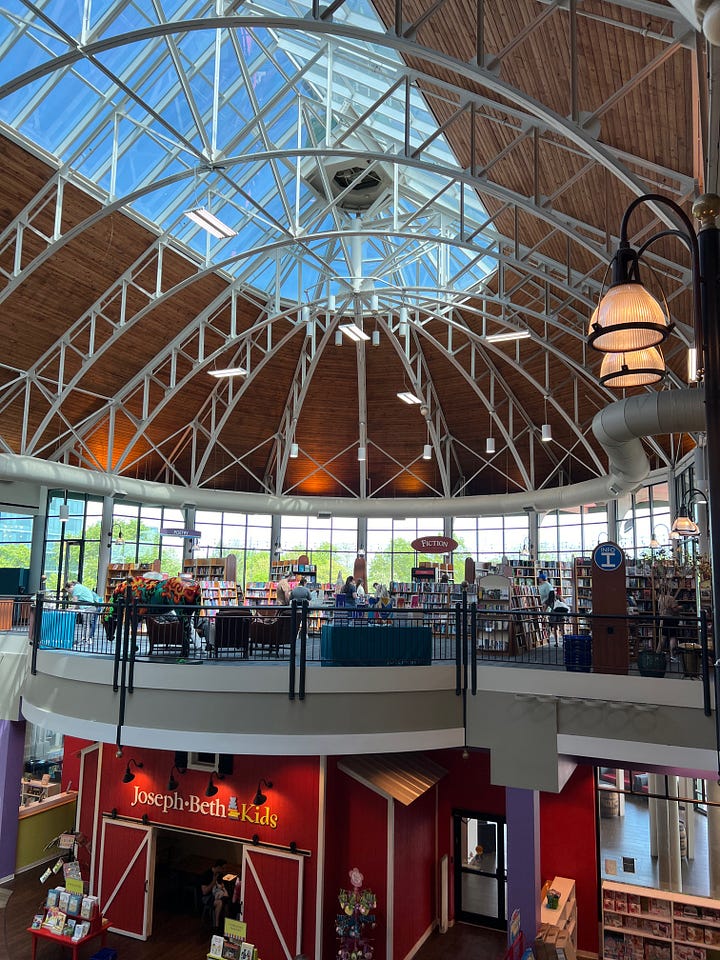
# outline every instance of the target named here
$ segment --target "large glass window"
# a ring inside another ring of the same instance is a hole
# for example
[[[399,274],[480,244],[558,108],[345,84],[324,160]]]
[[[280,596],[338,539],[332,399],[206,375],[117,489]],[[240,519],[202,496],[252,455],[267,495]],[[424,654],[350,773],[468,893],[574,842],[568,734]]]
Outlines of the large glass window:
[[[669,489],[666,481],[641,488],[634,494],[618,498],[617,505],[618,526],[617,541],[629,556],[635,558],[640,554],[654,550],[670,550],[669,536],[671,523],[669,497]]]
[[[412,549],[411,544],[417,537],[443,535],[443,520],[439,518],[423,518],[401,519],[372,518],[368,520],[366,546],[369,583],[411,582],[412,568],[423,562],[439,562],[443,559],[441,555],[417,553]]]
[[[456,581],[463,581],[465,560],[470,557],[478,566],[499,564],[504,556],[511,560],[526,559],[528,555],[529,537],[529,526],[527,514],[502,517],[458,517],[453,520],[453,537],[459,543],[453,559]]]
[[[358,518],[337,517],[321,519],[310,517],[287,516],[281,519],[280,559],[296,560],[301,555],[307,555],[311,563],[317,566],[317,582],[325,584],[331,584],[352,574],[358,548]]]
[[[47,577],[47,590],[58,595],[64,582],[71,579],[80,581],[92,589],[96,588],[98,580],[99,549],[102,532],[101,527],[102,501],[83,494],[66,494],[60,491],[53,491],[49,494],[47,515],[45,557],[43,570]],[[67,520],[61,520],[61,508],[67,508]]]
[[[0,567],[7,568],[22,568],[29,569],[30,563],[33,517],[28,515],[5,512],[0,512]]]
[[[233,554],[237,557],[237,579],[240,584],[267,582],[270,570],[272,517],[269,515],[205,511],[197,510],[194,527],[202,534],[195,548],[194,558],[221,557]]]
[[[589,555],[598,543],[607,539],[607,509],[605,505],[592,504],[550,511],[541,517],[538,526],[538,560],[541,565],[552,565],[559,561],[570,562],[573,556]]]
[[[141,505],[129,503],[119,503],[114,505],[113,520],[113,537],[111,547],[111,562],[132,565],[151,563],[160,558],[162,571],[174,576],[182,571],[183,553],[183,538],[162,536],[160,531],[164,528],[173,529],[183,528],[185,523],[183,511],[178,509]]]

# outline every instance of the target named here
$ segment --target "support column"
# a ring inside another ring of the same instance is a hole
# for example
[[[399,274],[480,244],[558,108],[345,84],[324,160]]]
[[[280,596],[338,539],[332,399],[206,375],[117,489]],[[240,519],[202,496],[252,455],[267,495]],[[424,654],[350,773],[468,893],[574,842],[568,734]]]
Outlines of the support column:
[[[48,491],[46,487],[41,487],[39,497],[39,511],[33,518],[30,562],[28,584],[28,594],[34,594],[40,589],[40,579],[43,570],[44,556],[45,533],[47,518],[47,503]]]
[[[526,943],[532,943],[540,923],[540,893],[541,887],[539,805],[539,793],[535,791],[507,787],[506,792],[507,847],[507,910],[508,922],[516,907],[520,912],[520,924],[525,936]]]
[[[648,774],[648,788],[651,795],[648,799],[649,821],[650,857],[654,858],[658,857],[658,801],[652,795],[658,792],[658,783],[660,779],[657,774]]]
[[[0,882],[11,879],[15,871],[18,824],[18,811],[20,800],[20,783],[23,771],[25,732],[25,720],[0,720]]]
[[[693,797],[693,782],[692,778],[687,777],[678,779],[680,795],[685,798],[684,803],[684,812],[680,811],[685,824],[686,835],[687,857],[688,861],[694,860],[695,843],[696,839],[695,818],[695,805],[692,801]]]
[[[616,785],[618,792],[618,816],[622,818],[625,814],[625,806],[624,781],[624,769],[615,769],[616,781]]]
[[[111,561],[111,549],[113,514],[114,501],[112,497],[104,497],[102,503],[101,526],[101,532],[98,555],[97,588],[97,593],[104,598],[107,578],[107,572],[108,566]]]
[[[707,815],[709,875],[709,894],[711,898],[720,898],[720,808],[710,805],[720,803],[720,787],[714,778],[706,780],[707,798],[709,802],[707,808]]]
[[[270,561],[270,565],[280,559],[279,556],[275,554],[276,547],[279,547],[281,543],[281,516],[273,513],[271,520],[271,538]],[[270,569],[268,569],[268,580],[271,580]]]
[[[676,776],[667,776],[668,792],[670,799],[667,803],[668,813],[669,856],[670,868],[670,889],[675,892],[682,892],[681,852],[679,826],[678,780]]]
[[[655,803],[656,839],[656,852],[658,860],[658,885],[660,889],[666,890],[670,889],[669,825],[668,818],[667,801],[658,799]],[[664,777],[657,775],[651,775],[651,792],[664,793]]]
[[[186,504],[184,507],[184,526],[186,530],[194,530],[196,521],[196,511],[197,509],[195,505]],[[186,560],[192,560],[195,541],[185,537],[183,540],[183,565]]]

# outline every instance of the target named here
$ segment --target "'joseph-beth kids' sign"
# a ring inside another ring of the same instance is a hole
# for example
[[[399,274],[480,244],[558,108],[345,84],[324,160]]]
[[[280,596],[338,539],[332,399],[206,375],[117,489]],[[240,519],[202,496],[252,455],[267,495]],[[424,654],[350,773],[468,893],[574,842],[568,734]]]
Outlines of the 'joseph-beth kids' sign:
[[[142,790],[136,785],[130,807],[147,806],[166,814],[170,811],[176,810],[199,815],[240,821],[256,825],[264,825],[273,829],[277,828],[278,816],[271,813],[269,806],[259,807],[245,802],[238,806],[237,796],[230,796],[227,806],[217,798],[208,800],[192,794],[182,798],[178,793],[164,793]]]

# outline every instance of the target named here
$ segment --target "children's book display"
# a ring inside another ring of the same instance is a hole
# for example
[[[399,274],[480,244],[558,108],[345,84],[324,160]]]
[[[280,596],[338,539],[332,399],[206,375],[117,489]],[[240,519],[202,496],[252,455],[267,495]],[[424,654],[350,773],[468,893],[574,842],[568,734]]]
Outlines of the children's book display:
[[[30,929],[43,929],[57,936],[66,937],[72,941],[79,941],[94,931],[103,920],[100,916],[97,896],[88,895],[61,887],[55,887],[48,890],[43,912],[35,914]],[[79,881],[81,889],[83,883]]]
[[[208,960],[258,960],[257,950],[253,944],[246,942],[246,926],[244,922],[226,918],[224,925],[224,935],[212,935],[209,951],[207,955]]]

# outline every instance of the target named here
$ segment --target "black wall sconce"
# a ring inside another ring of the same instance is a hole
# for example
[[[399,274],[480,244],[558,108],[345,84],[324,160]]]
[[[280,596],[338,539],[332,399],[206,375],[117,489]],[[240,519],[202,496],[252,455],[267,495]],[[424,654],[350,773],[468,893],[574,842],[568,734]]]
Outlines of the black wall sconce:
[[[150,819],[147,813],[146,813],[142,815],[141,821],[144,825],[148,826],[150,823]]]
[[[131,770],[129,765],[134,764],[136,768],[140,769],[144,766],[142,762],[138,762],[131,758],[128,762],[125,772],[122,779],[122,783],[128,783],[132,782],[135,778],[135,774]]]
[[[267,796],[262,792],[261,787],[264,783],[265,789],[272,789],[273,785],[272,781],[265,780],[264,778],[261,778],[258,784],[257,791],[252,801],[252,805],[257,806],[263,805],[267,800]]]
[[[216,771],[215,770],[211,772],[207,787],[206,786],[205,795],[207,797],[211,797],[217,794],[218,788],[213,782],[213,776],[218,780],[224,780],[224,776]]]
[[[171,769],[168,781],[167,788],[170,791],[174,791],[178,789],[179,784],[173,775],[175,771],[180,775],[184,775],[187,771],[186,769],[182,769],[175,765]]]

